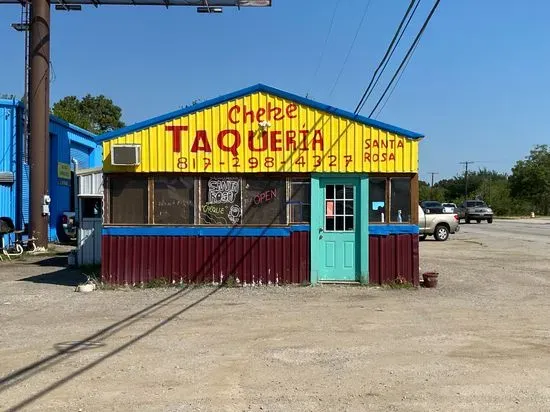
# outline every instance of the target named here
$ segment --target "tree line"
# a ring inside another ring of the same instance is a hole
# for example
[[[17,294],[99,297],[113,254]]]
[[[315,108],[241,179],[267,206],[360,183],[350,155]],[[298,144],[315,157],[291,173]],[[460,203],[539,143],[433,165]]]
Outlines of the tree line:
[[[536,145],[525,159],[517,161],[509,175],[485,168],[477,171],[468,172],[466,193],[466,173],[461,174],[449,179],[440,180],[431,187],[426,181],[419,181],[419,200],[434,200],[442,202],[462,203],[465,199],[481,199],[491,206],[496,215],[528,215],[532,212],[538,215],[549,215],[550,209],[550,150],[548,145]]]

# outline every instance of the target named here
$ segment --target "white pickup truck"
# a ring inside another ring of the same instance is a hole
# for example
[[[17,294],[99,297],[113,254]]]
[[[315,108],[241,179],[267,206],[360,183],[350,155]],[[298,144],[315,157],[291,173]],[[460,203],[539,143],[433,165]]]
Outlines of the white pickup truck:
[[[460,229],[458,214],[446,213],[440,213],[436,210],[428,208],[424,209],[419,205],[419,231],[420,239],[423,240],[428,236],[433,235],[437,241],[444,241],[448,239],[449,235],[458,232]]]

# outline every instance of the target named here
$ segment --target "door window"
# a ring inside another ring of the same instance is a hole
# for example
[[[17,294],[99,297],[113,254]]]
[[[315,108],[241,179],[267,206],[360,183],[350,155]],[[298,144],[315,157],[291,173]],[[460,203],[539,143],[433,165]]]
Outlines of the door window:
[[[325,190],[325,231],[331,232],[338,231],[354,231],[354,212],[355,208],[354,199],[354,185],[340,185],[326,185]]]

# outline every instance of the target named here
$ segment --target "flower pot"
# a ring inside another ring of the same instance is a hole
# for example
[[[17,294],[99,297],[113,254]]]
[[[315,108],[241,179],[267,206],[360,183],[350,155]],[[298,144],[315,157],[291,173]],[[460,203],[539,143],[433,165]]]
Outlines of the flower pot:
[[[425,272],[427,273],[423,273],[424,286],[430,288],[434,288],[437,286],[438,278],[438,272]]]

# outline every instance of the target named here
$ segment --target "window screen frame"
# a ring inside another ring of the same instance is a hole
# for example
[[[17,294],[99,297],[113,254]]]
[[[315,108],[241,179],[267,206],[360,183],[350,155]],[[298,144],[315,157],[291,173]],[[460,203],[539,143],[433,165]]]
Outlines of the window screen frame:
[[[107,173],[103,175],[104,184],[103,205],[104,209],[103,218],[104,225],[111,226],[158,226],[162,227],[173,226],[228,227],[286,227],[300,225],[311,226],[311,174],[292,174],[282,173],[250,174],[221,173],[217,174],[212,173],[204,174],[162,173]],[[258,176],[285,181],[284,200],[284,208],[286,215],[286,223],[247,224],[242,222],[236,225],[226,224],[209,224],[201,223],[202,205],[202,196],[204,189],[203,178],[218,176],[226,178],[235,178],[240,180],[240,191],[241,195],[240,204],[242,212],[244,204],[242,195],[243,191],[242,184],[248,176]],[[156,178],[173,177],[192,177],[194,181],[194,215],[193,222],[188,224],[172,223],[163,224],[156,223],[154,218],[155,212],[154,208],[155,196],[154,186]],[[147,179],[147,216],[146,223],[113,223],[111,216],[112,206],[112,181],[118,178],[130,178],[133,176]],[[291,220],[292,206],[289,202],[293,181],[301,182],[309,185],[309,202],[310,212],[309,221],[295,222]]]
[[[368,175],[369,183],[371,179],[384,179],[385,183],[385,211],[384,222],[378,221],[371,221],[369,218],[369,225],[409,225],[418,224],[418,173],[374,173]],[[408,178],[410,185],[410,221],[406,222],[391,221],[391,179],[395,178]],[[369,208],[370,206],[370,192],[369,194]]]

